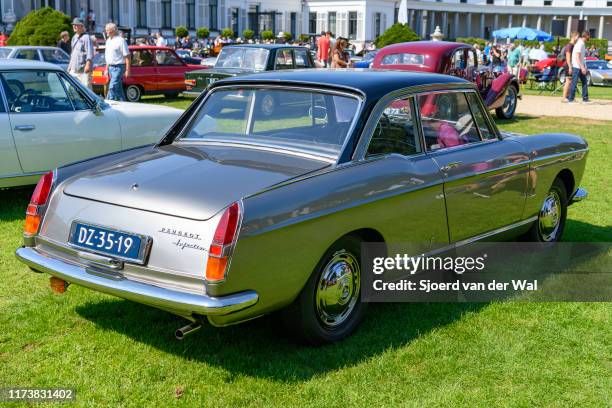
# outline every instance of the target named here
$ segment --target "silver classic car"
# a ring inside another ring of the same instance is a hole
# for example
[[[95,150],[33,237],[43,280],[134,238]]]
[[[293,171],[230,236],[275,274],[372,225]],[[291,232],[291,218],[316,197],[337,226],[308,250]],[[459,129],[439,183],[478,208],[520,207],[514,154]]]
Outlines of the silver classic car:
[[[527,136],[500,133],[488,113],[474,85],[460,78],[435,74],[386,71],[308,70],[265,73],[217,81],[193,103],[156,146],[132,149],[59,168],[41,178],[27,210],[24,247],[17,249],[17,257],[35,270],[52,275],[52,287],[61,292],[73,283],[169,311],[193,322],[175,333],[180,338],[199,327],[205,318],[214,326],[227,326],[282,309],[283,319],[302,339],[315,344],[336,341],[352,333],[362,318],[366,307],[360,298],[363,267],[360,256],[362,242],[418,242],[430,245],[458,246],[489,238],[525,235],[535,241],[557,241],[562,237],[568,204],[583,199],[587,193],[579,187],[589,147],[581,137],[562,133]],[[272,116],[263,111],[260,101],[271,95],[279,102]]]

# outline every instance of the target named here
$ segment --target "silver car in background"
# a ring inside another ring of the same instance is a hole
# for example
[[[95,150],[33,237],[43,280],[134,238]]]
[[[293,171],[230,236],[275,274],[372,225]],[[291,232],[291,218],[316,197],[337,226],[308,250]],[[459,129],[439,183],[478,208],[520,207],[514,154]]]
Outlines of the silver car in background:
[[[66,71],[71,57],[63,50],[61,48],[48,46],[7,46],[5,47],[0,47],[0,59],[15,59],[46,62],[58,65]]]
[[[474,84],[463,79],[439,74],[362,70],[300,70],[263,73],[217,81],[198,98],[156,146],[134,149],[60,168],[42,177],[28,207],[23,247],[17,250],[17,257],[35,270],[51,274],[53,287],[62,293],[69,282],[169,311],[193,322],[176,333],[179,338],[198,328],[204,318],[217,327],[234,324],[279,310],[288,326],[304,340],[316,344],[343,339],[357,327],[366,309],[361,297],[362,279],[361,243],[423,243],[425,252],[456,247],[496,236],[516,236],[526,233],[532,241],[557,242],[563,233],[568,204],[586,197],[580,186],[589,147],[581,137],[561,133],[526,136],[500,133],[489,115]],[[270,113],[261,101],[272,99],[276,108]]]
[[[169,107],[125,102],[105,101],[83,86],[58,66],[41,62],[14,60],[0,60],[0,188],[31,184],[35,184],[41,174],[65,164],[133,147],[157,142],[183,111]]]
[[[586,65],[589,72],[589,85],[604,86],[612,86],[612,62],[601,60],[595,61],[586,61]]]

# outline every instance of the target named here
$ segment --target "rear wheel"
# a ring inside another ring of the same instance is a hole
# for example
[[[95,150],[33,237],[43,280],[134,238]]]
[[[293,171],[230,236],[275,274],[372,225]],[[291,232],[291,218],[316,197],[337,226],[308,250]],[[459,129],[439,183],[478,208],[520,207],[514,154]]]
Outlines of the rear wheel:
[[[140,87],[137,85],[132,85],[134,84],[127,86],[125,89],[125,93],[126,99],[130,102],[137,102],[141,99],[142,95],[142,91]]]
[[[362,320],[365,308],[365,304],[361,302],[361,261],[360,256],[361,242],[357,237],[347,236],[336,242],[324,255],[297,299],[284,313],[284,321],[299,339],[314,345],[318,345],[340,340],[351,334]]]
[[[553,183],[543,202],[540,210],[538,214],[538,219],[527,234],[527,238],[531,241],[538,242],[556,242],[560,241],[565,227],[567,212],[567,193],[563,182],[557,178]]]
[[[502,106],[496,109],[496,114],[498,118],[503,119],[512,119],[514,115],[516,109],[518,97],[517,90],[513,85],[508,86],[508,91],[506,97]]]

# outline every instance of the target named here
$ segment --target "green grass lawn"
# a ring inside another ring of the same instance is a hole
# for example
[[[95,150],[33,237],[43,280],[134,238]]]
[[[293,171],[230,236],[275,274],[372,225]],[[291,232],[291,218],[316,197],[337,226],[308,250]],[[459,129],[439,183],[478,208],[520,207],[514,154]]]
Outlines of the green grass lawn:
[[[590,86],[588,89],[590,99],[601,99],[612,100],[612,87]],[[521,93],[525,95],[538,95],[540,94],[540,90],[536,88],[532,89],[525,85],[521,85]],[[540,95],[546,96],[552,96],[561,98],[562,94],[562,89],[558,90],[558,91],[551,95],[551,91],[545,91]]]
[[[32,189],[0,191],[0,366],[0,386],[74,387],[77,391],[77,406],[100,405],[113,406],[311,406],[315,407],[378,406],[526,406],[579,406],[600,407],[612,405],[612,304],[604,303],[375,304],[370,308],[367,318],[355,335],[339,344],[318,348],[300,347],[284,336],[273,315],[226,329],[206,327],[181,342],[174,340],[173,331],[184,323],[181,319],[154,309],[73,286],[63,296],[50,293],[47,275],[35,274],[14,259],[14,249],[20,245],[24,211]],[[537,118],[524,116],[500,124],[501,129],[529,133],[561,131],[581,134],[589,140],[591,150],[583,185],[590,192],[589,200],[569,208],[566,241],[612,241],[611,165],[611,122],[561,118]]]

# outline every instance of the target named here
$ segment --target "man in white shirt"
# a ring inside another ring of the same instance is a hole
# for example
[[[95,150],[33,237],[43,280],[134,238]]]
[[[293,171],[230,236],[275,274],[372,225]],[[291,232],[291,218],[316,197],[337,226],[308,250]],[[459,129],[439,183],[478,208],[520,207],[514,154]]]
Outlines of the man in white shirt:
[[[127,43],[121,36],[117,34],[117,26],[113,23],[108,23],[105,27],[107,38],[105,50],[106,69],[109,80],[107,99],[123,101],[125,100],[122,83],[122,77],[128,78],[130,74],[130,54]]]
[[[167,41],[160,32],[159,32],[155,34],[156,38],[156,46],[161,47],[166,47],[167,45]]]
[[[573,102],[574,100],[578,79],[580,79],[582,86],[582,95],[583,103],[589,103],[587,74],[588,72],[585,61],[586,53],[586,43],[590,38],[589,31],[584,31],[581,36],[576,42],[572,51],[571,57],[572,73],[569,96],[568,97],[568,102]]]

